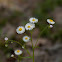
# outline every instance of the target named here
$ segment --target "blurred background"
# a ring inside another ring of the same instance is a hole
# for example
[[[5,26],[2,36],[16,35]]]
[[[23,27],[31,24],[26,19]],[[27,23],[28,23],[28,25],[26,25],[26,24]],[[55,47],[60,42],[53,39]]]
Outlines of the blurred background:
[[[48,24],[46,21],[48,18],[52,19],[56,22],[53,28],[49,29],[46,29],[41,35],[37,44],[38,48],[35,48],[35,62],[62,62],[62,0],[0,0],[0,62],[17,62],[17,60],[13,58],[9,57],[12,55],[10,54],[14,54],[14,50],[18,48],[21,48],[19,49],[23,50],[23,55],[21,56],[28,56],[27,52],[23,49],[18,44],[14,43],[11,44],[10,42],[8,45],[8,47],[5,47],[5,43],[4,38],[7,37],[11,40],[15,40],[20,42],[22,42],[20,43],[24,45],[24,41],[23,43],[22,38],[25,34],[19,35],[16,33],[16,28],[21,25],[24,26],[28,21],[29,23],[29,18],[31,17],[35,17],[39,19],[39,21],[36,25],[36,27],[33,32],[33,36],[32,34],[34,45],[36,41],[36,40],[38,37],[38,36],[42,31]],[[30,52],[32,56],[32,47],[30,42],[29,42],[25,44],[27,45],[26,46],[29,51],[30,51]],[[21,62],[32,62],[32,59],[21,59]],[[26,32],[30,37],[30,34],[27,30]]]

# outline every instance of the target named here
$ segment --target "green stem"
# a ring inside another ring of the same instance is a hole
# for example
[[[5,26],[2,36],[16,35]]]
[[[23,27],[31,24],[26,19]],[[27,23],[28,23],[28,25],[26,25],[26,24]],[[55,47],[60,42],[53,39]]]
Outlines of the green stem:
[[[34,48],[32,40],[32,32],[30,32],[31,34],[31,40],[33,52],[33,62],[35,62],[34,57]]]
[[[31,56],[30,52],[25,48],[25,49],[29,55],[30,56]]]
[[[33,49],[33,62],[35,62],[34,57],[34,46]]]
[[[22,44],[18,42],[13,40],[8,40],[11,41],[18,43],[20,46],[24,46]],[[24,48],[30,56],[31,56],[30,52],[24,47]]]
[[[20,54],[18,57],[18,62],[22,61],[21,60]]]
[[[41,35],[48,26],[48,24],[39,35],[35,45],[35,49],[37,44],[37,43]]]

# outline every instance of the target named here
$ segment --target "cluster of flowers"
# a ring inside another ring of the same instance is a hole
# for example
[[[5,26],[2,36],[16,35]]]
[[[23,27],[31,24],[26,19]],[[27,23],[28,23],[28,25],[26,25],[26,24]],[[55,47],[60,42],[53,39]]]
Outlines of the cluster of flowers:
[[[22,26],[19,26],[16,30],[17,33],[20,34],[24,33],[26,29],[27,30],[31,30],[35,28],[35,23],[39,22],[38,21],[38,19],[36,18],[30,18],[29,21],[31,21],[24,26],[26,27]],[[52,25],[48,26],[51,28],[54,26],[51,24],[55,24],[55,22],[53,20],[49,19],[47,19],[47,22]],[[30,39],[30,37],[29,36],[25,36],[22,38],[24,42],[28,42]],[[18,55],[22,54],[22,50],[18,49],[13,52],[17,55]],[[5,41],[9,40],[7,39],[9,38],[5,37]],[[14,57],[13,53],[11,56],[12,57]],[[23,46],[22,48],[24,48]],[[7,45],[6,46],[7,48]]]
[[[26,29],[27,30],[31,30],[35,28],[35,24],[33,24],[38,22],[38,19],[34,18],[30,18],[29,21],[31,21],[24,26],[26,27],[22,26],[19,26],[16,30],[17,33],[20,34],[24,33]],[[24,36],[23,39],[24,42],[28,42],[30,39],[30,37],[28,36]]]

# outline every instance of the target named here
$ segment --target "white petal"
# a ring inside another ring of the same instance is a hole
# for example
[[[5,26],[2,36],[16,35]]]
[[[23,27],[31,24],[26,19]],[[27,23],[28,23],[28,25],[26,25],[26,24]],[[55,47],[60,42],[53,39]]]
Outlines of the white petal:
[[[55,24],[54,20],[52,23],[49,18],[48,20],[47,18],[47,22],[50,24]]]
[[[33,17],[28,20],[32,23],[37,23],[38,21],[38,19]],[[31,21],[34,19],[35,19],[35,21]]]
[[[18,55],[22,54],[22,51],[20,50],[19,54],[16,49],[14,52],[17,56]]]
[[[20,34],[24,33],[25,32],[25,28],[23,26],[19,26],[16,30],[17,33]],[[22,28],[22,31],[19,31],[19,28]]]
[[[29,42],[30,41],[30,37],[26,36],[24,36],[23,39],[24,42]],[[29,39],[24,39],[27,37]]]

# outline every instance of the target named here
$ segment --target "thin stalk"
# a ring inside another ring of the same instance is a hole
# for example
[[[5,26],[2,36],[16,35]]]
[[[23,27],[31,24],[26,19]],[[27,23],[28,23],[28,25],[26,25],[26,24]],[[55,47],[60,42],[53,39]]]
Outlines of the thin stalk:
[[[32,40],[32,32],[30,32],[31,34],[31,40],[33,52],[33,56],[32,59],[33,57],[33,62],[35,62],[34,57],[34,48]]]
[[[18,43],[20,46],[24,46],[22,44],[18,42],[13,40],[8,40],[11,41]],[[24,47],[24,48],[27,52],[29,55],[30,56],[31,56],[30,52]]]
[[[34,57],[34,46],[33,49],[33,62],[35,62]]]
[[[48,26],[48,24],[39,35],[35,45],[35,48],[40,37],[43,32]]]
[[[18,56],[18,62],[20,62],[20,56]]]

